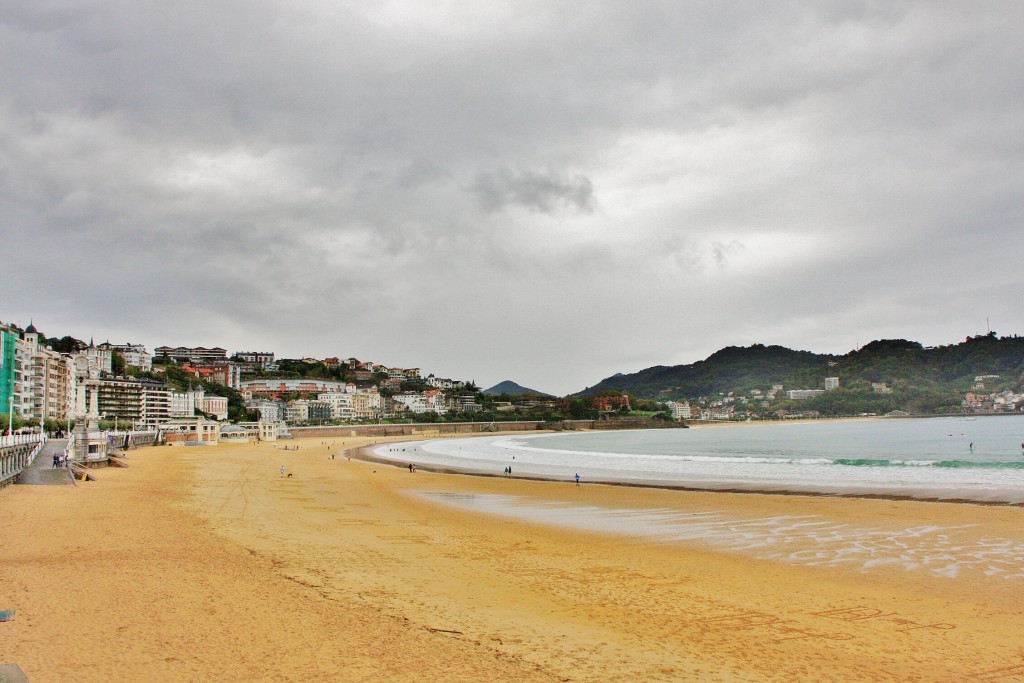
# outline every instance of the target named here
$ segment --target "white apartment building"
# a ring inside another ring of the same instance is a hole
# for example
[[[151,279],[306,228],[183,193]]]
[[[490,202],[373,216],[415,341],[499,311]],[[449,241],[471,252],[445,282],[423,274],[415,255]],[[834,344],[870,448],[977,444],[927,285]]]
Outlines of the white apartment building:
[[[89,346],[80,353],[85,355],[88,359],[90,368],[95,368],[101,373],[111,374],[112,370],[112,353],[110,349],[94,345],[91,340]]]
[[[426,402],[423,394],[416,392],[404,392],[391,397],[396,412],[400,412],[423,413],[427,412]]]
[[[234,357],[240,361],[257,367],[264,368],[275,363],[275,354],[272,352],[260,352],[240,351],[235,353]]]
[[[288,402],[285,406],[285,421],[291,424],[309,421],[309,401],[302,399],[296,399]]]
[[[245,404],[246,410],[258,410],[260,414],[259,423],[279,423],[284,417],[281,402],[264,399],[249,400]]]
[[[427,385],[437,389],[447,390],[464,388],[465,382],[444,378],[438,378],[431,374],[424,380]]]
[[[117,351],[121,353],[125,360],[126,365],[136,367],[145,372],[152,370],[152,357],[146,349],[144,345],[128,343],[126,344],[111,344],[108,342],[99,346],[99,348],[110,352]]]
[[[428,412],[434,412],[440,415],[448,412],[448,407],[446,395],[442,392],[438,390],[428,390],[423,392],[425,405]]]
[[[351,420],[355,418],[355,411],[354,407],[353,394],[342,392],[328,392],[318,394],[317,400],[330,406],[330,415],[331,419],[342,420]]]
[[[832,390],[838,388],[840,384],[839,377],[827,377],[824,381],[824,387],[826,391]]]
[[[691,419],[691,408],[688,401],[677,402],[673,401],[669,401],[665,404],[670,408],[672,417],[677,420],[681,419],[686,420]]]
[[[788,390],[786,393],[788,399],[793,400],[803,400],[816,397],[826,392],[820,389],[802,389],[800,390]]]
[[[444,415],[448,410],[447,400],[443,392],[436,390],[429,390],[421,393],[417,392],[404,392],[393,396],[392,400],[397,411],[402,412],[420,413],[433,412]]]
[[[202,387],[198,387],[185,392],[171,392],[169,399],[169,406],[168,410],[170,417],[191,417],[195,415],[195,409],[202,406],[202,402],[205,395],[205,391]]]

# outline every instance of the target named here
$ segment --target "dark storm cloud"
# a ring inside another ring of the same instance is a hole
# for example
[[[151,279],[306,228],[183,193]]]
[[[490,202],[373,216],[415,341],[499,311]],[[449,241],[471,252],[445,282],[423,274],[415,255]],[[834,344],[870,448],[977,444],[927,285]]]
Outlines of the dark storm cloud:
[[[531,211],[550,213],[562,209],[589,212],[593,210],[594,200],[593,185],[589,179],[581,175],[562,177],[552,173],[544,174],[529,172],[514,173],[507,170],[495,173],[481,173],[476,179],[473,189],[483,208],[488,211],[498,211],[509,205],[519,205]]]
[[[0,203],[7,295],[0,319],[50,319],[45,329],[137,341],[269,348],[283,355],[362,355],[488,382],[508,378],[557,393],[576,390],[609,374],[661,363],[692,362],[727,344],[765,342],[836,352],[877,337],[907,336],[935,344],[960,339],[991,317],[1001,332],[1022,332],[1021,312],[1010,293],[1024,285],[1019,266],[1024,168],[1024,49],[1018,36],[1024,9],[1015,3],[563,3],[464,3],[104,2],[0,3]]]

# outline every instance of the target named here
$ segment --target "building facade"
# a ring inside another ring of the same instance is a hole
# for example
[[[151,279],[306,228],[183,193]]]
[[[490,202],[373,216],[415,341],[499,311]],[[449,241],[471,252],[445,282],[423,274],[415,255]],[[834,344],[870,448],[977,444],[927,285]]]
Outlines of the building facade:
[[[155,349],[155,356],[170,358],[184,362],[205,363],[215,362],[227,360],[227,351],[219,347],[210,348],[202,347],[176,347],[162,346]]]
[[[15,376],[16,347],[18,336],[13,329],[0,323],[0,413],[7,414],[12,408],[16,383]]]
[[[355,418],[355,411],[353,405],[353,395],[345,392],[326,392],[318,394],[317,400],[326,404],[330,407],[330,419],[335,420],[350,420]]]
[[[233,357],[239,361],[255,368],[265,369],[266,367],[274,364],[276,355],[272,352],[252,352],[246,351],[244,352],[236,352]]]
[[[149,372],[152,368],[152,357],[146,349],[144,345],[127,343],[128,344],[111,344],[108,342],[100,345],[100,347],[110,351],[112,353],[116,351],[120,352],[124,358],[126,365],[138,368],[144,372]]]
[[[54,420],[63,421],[68,417],[74,392],[74,380],[68,358],[44,345],[43,337],[32,324],[18,335],[12,327],[3,334],[4,348],[0,353],[4,358],[4,364],[12,369],[9,373],[5,368],[0,379],[7,387],[4,411],[9,407],[23,419],[37,421]],[[13,358],[8,358],[11,354],[11,344],[13,339]]]
[[[145,379],[140,381],[142,393],[141,407],[139,422],[144,425],[157,425],[167,422],[171,417],[171,390],[166,383]]]
[[[245,406],[247,410],[258,410],[260,415],[259,422],[264,423],[277,423],[283,420],[284,416],[281,402],[265,399],[254,399],[246,402]]]

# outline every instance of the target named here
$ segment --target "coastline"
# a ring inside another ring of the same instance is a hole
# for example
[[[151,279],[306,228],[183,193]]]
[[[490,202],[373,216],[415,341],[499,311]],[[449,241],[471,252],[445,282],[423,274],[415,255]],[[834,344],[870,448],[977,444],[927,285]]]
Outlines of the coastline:
[[[130,468],[97,471],[97,481],[77,487],[15,487],[0,493],[0,505],[9,521],[0,531],[5,608],[18,609],[17,620],[0,625],[0,661],[17,662],[34,683],[67,680],[494,680],[660,681],[985,680],[1022,666],[1018,634],[1024,626],[1022,598],[1024,532],[1019,508],[822,497],[690,492],[417,472],[343,457],[341,450],[369,445],[370,439],[305,440],[275,445],[267,444],[148,448],[130,452]],[[500,501],[508,507],[554,515],[606,513],[601,530],[575,529],[463,509],[445,500]],[[857,564],[821,539],[857,529],[880,543]],[[701,535],[671,538],[632,535],[623,521],[660,522],[668,516]],[[53,647],[55,632],[113,640],[115,647]],[[900,543],[920,566],[879,561],[884,543]],[[960,555],[955,575],[939,559],[953,548],[981,549]],[[757,547],[759,529],[770,529],[777,545]]]
[[[404,468],[413,462],[422,470],[445,474],[461,474],[485,477],[504,477],[505,464],[517,464],[511,477],[524,480],[561,482],[572,481],[574,471],[582,472],[585,482],[604,485],[673,490],[799,496],[819,496],[1024,507],[1024,496],[1017,457],[999,465],[1014,467],[1014,471],[998,470],[984,471],[966,478],[956,475],[959,462],[948,462],[950,455],[861,456],[852,454],[835,457],[837,464],[805,453],[792,461],[760,458],[724,458],[713,454],[681,457],[676,465],[635,467],[633,462],[619,470],[591,460],[587,449],[549,450],[502,443],[507,436],[540,438],[571,434],[603,436],[614,432],[583,429],[575,432],[535,431],[491,435],[471,434],[408,439],[409,448],[393,452],[379,452],[379,446],[358,449],[357,458]],[[830,424],[882,421],[876,417],[848,419],[742,423],[748,426]],[[443,443],[472,437],[480,444],[475,452]],[[540,456],[512,463],[520,449],[538,452]],[[670,459],[665,453],[687,455],[674,449],[655,456],[637,456]],[[635,456],[628,448],[620,453],[625,461]],[[678,448],[692,440],[668,440]],[[428,444],[443,442],[437,451]],[[617,455],[612,446],[609,452],[600,455]]]

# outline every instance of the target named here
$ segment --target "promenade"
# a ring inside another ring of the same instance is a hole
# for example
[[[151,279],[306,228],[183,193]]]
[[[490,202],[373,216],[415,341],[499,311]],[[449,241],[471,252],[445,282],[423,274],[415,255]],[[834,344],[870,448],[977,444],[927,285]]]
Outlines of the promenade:
[[[30,465],[28,465],[17,479],[15,483],[26,485],[73,485],[74,481],[70,469],[65,467],[53,468],[53,455],[58,454],[63,454],[67,444],[67,439],[49,439]]]

